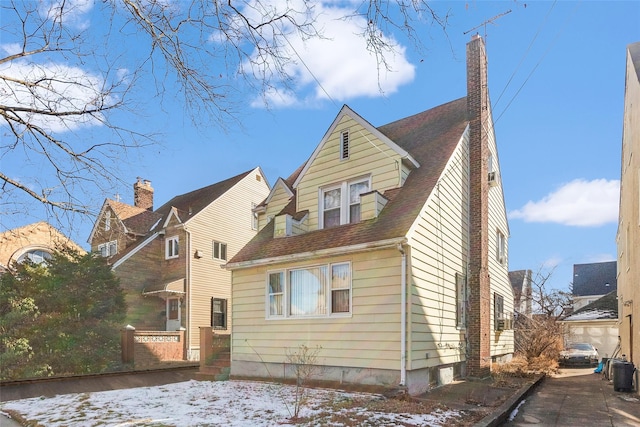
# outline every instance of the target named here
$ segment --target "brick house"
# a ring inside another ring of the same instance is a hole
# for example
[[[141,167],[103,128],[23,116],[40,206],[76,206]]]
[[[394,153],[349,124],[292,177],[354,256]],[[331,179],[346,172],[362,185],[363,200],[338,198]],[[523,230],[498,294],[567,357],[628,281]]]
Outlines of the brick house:
[[[186,359],[197,360],[199,353],[199,326],[213,326],[217,333],[229,334],[230,330],[230,273],[220,267],[256,234],[257,224],[253,208],[267,196],[270,187],[259,167],[231,178],[175,197],[153,211],[153,189],[149,181],[138,180],[134,185],[134,205],[129,205],[115,200],[106,200],[95,222],[89,239],[91,249],[107,257],[125,292],[128,306],[126,322],[138,330],[157,331],[173,331],[184,328],[187,352]]]
[[[278,179],[267,199],[257,207],[260,232],[225,266],[232,271],[233,322],[231,376],[269,377],[271,371],[292,375],[286,356],[302,346],[319,349],[316,361],[319,374],[316,380],[405,387],[415,395],[433,386],[451,382],[455,376],[488,377],[493,363],[510,359],[514,349],[510,315],[513,311],[513,292],[508,275],[508,226],[487,86],[486,54],[483,40],[476,35],[467,46],[467,96],[376,128],[345,104],[307,161],[286,179]]]
[[[85,253],[85,251],[68,237],[47,222],[41,221],[0,233],[0,273],[7,270],[13,262],[20,262],[25,259],[29,259],[34,262],[39,262],[50,257],[53,252],[58,248],[66,246],[73,248],[81,253]]]

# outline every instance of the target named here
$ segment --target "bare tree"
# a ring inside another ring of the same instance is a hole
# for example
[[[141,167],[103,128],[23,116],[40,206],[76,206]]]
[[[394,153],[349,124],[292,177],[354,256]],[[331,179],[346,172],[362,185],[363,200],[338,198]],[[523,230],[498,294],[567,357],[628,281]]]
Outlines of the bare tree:
[[[532,300],[535,313],[531,316],[518,315],[515,322],[514,335],[516,352],[524,356],[530,364],[539,368],[549,364],[555,364],[564,341],[564,329],[558,321],[562,316],[566,315],[571,307],[571,293],[556,289],[548,289],[548,281],[552,276],[554,269],[546,270],[541,266],[532,278]]]
[[[178,2],[155,0],[7,0],[1,3],[3,41],[0,45],[0,128],[2,132],[0,158],[3,164],[23,164],[19,177],[0,169],[1,190],[0,209],[2,213],[23,213],[33,205],[46,206],[51,213],[95,213],[96,202],[118,185],[122,162],[135,155],[140,147],[156,144],[152,127],[132,125],[129,116],[145,110],[139,94],[144,93],[151,102],[173,101],[175,85],[195,119],[222,127],[237,125],[240,95],[248,93],[266,95],[280,86],[293,83],[290,65],[299,60],[291,41],[324,38],[322,28],[317,25],[316,2],[305,0],[243,0],[239,1],[197,0]],[[419,49],[423,46],[416,30],[421,23],[432,24],[445,28],[446,22],[423,0],[371,0],[354,4],[352,13],[345,13],[341,20],[359,19],[367,48],[376,56],[379,69],[388,65],[386,59],[395,49],[385,31],[402,31]],[[99,28],[86,24],[90,19],[110,23]]]

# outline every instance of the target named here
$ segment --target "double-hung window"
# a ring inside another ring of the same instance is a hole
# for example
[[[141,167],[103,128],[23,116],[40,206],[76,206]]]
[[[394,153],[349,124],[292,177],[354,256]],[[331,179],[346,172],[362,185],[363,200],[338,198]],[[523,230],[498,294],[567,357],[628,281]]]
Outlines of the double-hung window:
[[[102,257],[109,257],[117,254],[117,241],[112,241],[108,242],[98,245],[98,249]]]
[[[506,242],[504,234],[498,230],[496,233],[496,260],[501,264],[506,264]]]
[[[173,236],[166,239],[165,244],[165,259],[170,259],[179,257],[179,236]]]
[[[213,244],[213,258],[217,260],[227,261],[227,244],[216,241],[214,241]]]
[[[347,314],[351,313],[351,263],[336,263],[278,271],[268,273],[267,286],[267,318],[329,317],[334,315]]]
[[[455,277],[456,283],[456,301],[457,305],[456,312],[456,318],[457,328],[462,329],[466,328],[466,317],[467,295],[467,289],[466,276],[457,272]]]
[[[227,299],[211,298],[211,325],[214,329],[223,330],[227,329]]]
[[[506,321],[504,313],[504,298],[499,294],[494,292],[494,330],[499,331],[506,329],[506,325],[505,321]]]
[[[360,195],[369,191],[371,186],[369,177],[349,181],[346,181],[339,184],[320,189],[320,202],[319,200],[320,212],[321,228],[328,228],[344,224],[360,222],[361,214]]]

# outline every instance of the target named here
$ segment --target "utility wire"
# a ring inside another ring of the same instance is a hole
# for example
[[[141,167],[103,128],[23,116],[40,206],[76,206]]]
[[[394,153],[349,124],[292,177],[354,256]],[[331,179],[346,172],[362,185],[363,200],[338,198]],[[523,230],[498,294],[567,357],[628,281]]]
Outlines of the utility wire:
[[[328,98],[334,105],[337,109],[339,107],[337,103],[331,96],[308,66],[307,65],[301,56],[293,46],[286,36],[286,35],[282,34],[284,39],[293,51],[304,67],[309,73],[317,84],[322,90]]]
[[[529,53],[535,41],[539,35],[546,24],[550,15],[556,4],[558,0],[555,0],[551,6],[545,17],[545,18],[537,30],[536,33],[530,43],[520,61],[511,75],[508,81],[500,94],[494,104],[493,108],[497,107],[502,97],[520,68],[525,59]]]
[[[576,11],[580,3],[577,3],[576,7],[572,10],[571,14],[567,17],[559,31],[556,34],[554,38],[546,50],[531,71],[527,76],[524,82],[520,86],[516,92],[510,100],[504,110],[500,114],[494,121],[494,126],[509,108],[510,106],[521,91],[529,80],[535,71],[542,62],[553,46],[554,46],[562,32],[566,29],[567,24],[569,20],[573,15]]]

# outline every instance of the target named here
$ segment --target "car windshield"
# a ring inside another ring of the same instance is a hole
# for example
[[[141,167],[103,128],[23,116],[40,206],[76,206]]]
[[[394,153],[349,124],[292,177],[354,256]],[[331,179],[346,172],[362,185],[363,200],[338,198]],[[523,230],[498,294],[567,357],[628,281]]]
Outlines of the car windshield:
[[[583,343],[579,343],[577,344],[572,344],[568,346],[568,349],[580,350],[584,351],[588,351],[593,350],[593,347],[589,344]]]

